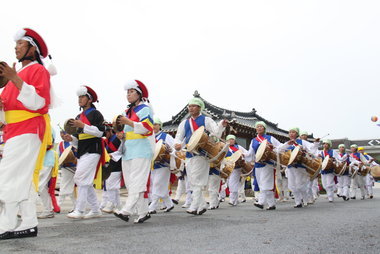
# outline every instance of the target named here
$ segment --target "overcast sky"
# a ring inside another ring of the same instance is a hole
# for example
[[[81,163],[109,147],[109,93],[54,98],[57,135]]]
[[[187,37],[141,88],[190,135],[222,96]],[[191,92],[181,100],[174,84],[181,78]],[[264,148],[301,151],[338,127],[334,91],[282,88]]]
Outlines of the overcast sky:
[[[3,1],[0,28],[0,59],[10,64],[15,61],[13,36],[21,27],[30,27],[40,33],[45,40],[59,73],[51,79],[55,89],[64,103],[50,112],[54,126],[76,116],[79,112],[76,91],[79,85],[89,85],[97,91],[100,102],[97,106],[108,121],[124,110],[127,103],[123,86],[128,79],[139,79],[147,85],[156,115],[164,121],[169,120],[183,108],[196,90],[208,101],[220,107],[245,112],[255,108],[258,114],[285,129],[297,126],[317,137],[330,133],[330,138],[370,139],[379,137],[380,128],[370,120],[371,116],[380,116],[379,104],[380,64],[380,1],[321,1],[253,1],[194,0],[188,1],[171,0],[119,1],[27,1]]]

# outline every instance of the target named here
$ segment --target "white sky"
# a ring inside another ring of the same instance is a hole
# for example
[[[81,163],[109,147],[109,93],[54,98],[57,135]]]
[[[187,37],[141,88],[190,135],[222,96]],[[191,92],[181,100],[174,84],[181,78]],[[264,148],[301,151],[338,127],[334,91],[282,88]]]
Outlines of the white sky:
[[[51,112],[54,126],[78,114],[76,91],[79,85],[89,85],[97,91],[100,102],[97,106],[108,121],[124,110],[127,103],[123,89],[124,82],[131,79],[139,79],[147,85],[155,112],[163,121],[169,120],[183,108],[196,90],[208,101],[220,107],[247,112],[255,108],[258,114],[286,129],[297,126],[317,137],[330,133],[330,139],[347,137],[351,139],[377,138],[380,128],[370,121],[371,115],[379,116],[380,18],[380,1],[321,1],[254,1],[195,0],[189,1],[172,0],[118,1],[26,1],[3,1],[0,28],[0,59],[10,64],[15,61],[13,36],[21,27],[29,27],[36,30],[45,39],[59,73],[51,79],[55,89],[65,103]]]

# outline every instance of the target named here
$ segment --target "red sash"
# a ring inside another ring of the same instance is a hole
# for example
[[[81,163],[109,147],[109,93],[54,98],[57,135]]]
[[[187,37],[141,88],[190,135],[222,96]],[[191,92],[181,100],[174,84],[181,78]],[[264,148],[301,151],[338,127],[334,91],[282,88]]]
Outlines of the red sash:
[[[190,123],[189,121],[191,128],[192,126],[193,131],[197,130],[199,127],[196,122],[191,116],[190,118]]]
[[[239,150],[238,148],[233,145],[229,147],[231,150],[235,152]]]
[[[91,124],[86,115],[85,116],[85,112],[82,112],[80,115],[79,120],[80,120],[85,124],[91,126]]]

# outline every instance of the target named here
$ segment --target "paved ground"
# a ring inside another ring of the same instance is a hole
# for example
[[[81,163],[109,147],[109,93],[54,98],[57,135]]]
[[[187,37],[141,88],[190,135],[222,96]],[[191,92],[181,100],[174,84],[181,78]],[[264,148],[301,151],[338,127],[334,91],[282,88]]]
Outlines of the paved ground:
[[[346,253],[380,253],[380,228],[378,224],[380,220],[380,189],[375,189],[375,198],[371,200],[352,200],[345,202],[340,199],[333,203],[328,203],[325,196],[321,196],[315,204],[301,209],[294,209],[292,202],[279,203],[275,211],[262,211],[252,205],[252,200],[237,207],[231,207],[226,202],[222,203],[220,209],[206,212],[203,216],[193,216],[185,213],[184,209],[178,206],[169,214],[159,213],[143,224],[126,223],[111,215],[106,215],[101,218],[86,220],[71,220],[65,217],[65,213],[59,214],[53,219],[40,220],[39,231],[39,236],[34,238],[0,241],[0,253]]]

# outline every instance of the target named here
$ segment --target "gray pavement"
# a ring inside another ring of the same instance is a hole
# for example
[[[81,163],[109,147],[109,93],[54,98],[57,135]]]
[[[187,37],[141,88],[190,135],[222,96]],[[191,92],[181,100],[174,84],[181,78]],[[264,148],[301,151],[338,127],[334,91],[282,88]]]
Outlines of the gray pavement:
[[[101,218],[85,220],[73,220],[66,218],[66,211],[52,219],[40,220],[38,237],[34,238],[6,240],[0,242],[0,253],[380,253],[380,228],[378,224],[380,220],[380,189],[375,189],[375,199],[353,200],[345,202],[341,199],[336,199],[335,203],[328,203],[326,197],[322,195],[315,204],[301,209],[293,209],[293,202],[278,203],[275,211],[260,210],[252,205],[252,200],[235,207],[229,206],[226,200],[218,210],[207,211],[203,216],[194,216],[185,213],[185,209],[178,206],[168,214],[160,212],[142,224],[125,223],[112,215],[105,215]]]

